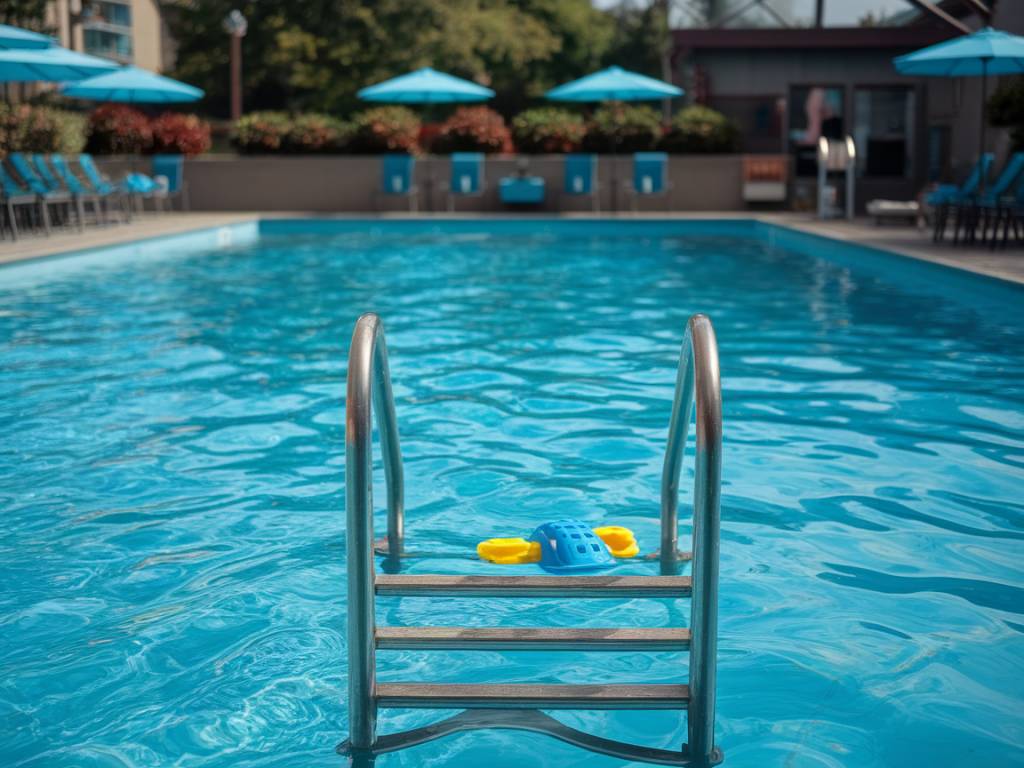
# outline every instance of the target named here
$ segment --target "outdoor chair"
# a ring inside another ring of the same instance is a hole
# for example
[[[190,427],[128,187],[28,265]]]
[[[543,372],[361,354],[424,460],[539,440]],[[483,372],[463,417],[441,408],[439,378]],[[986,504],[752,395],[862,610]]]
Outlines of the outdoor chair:
[[[991,225],[993,239],[998,225],[997,218],[1008,191],[1024,170],[1024,152],[1019,152],[1012,155],[996,180],[979,194],[963,200],[955,205],[954,234],[954,243],[958,243],[962,235],[965,242],[972,243],[976,240],[979,228],[981,232],[981,241],[986,241]]]
[[[181,210],[189,210],[188,188],[184,178],[184,156],[180,154],[161,154],[153,156],[151,169],[153,181],[163,187],[163,195],[157,194],[156,197],[166,204],[174,197],[178,197],[181,202]],[[163,184],[162,179],[166,179],[166,185]]]
[[[64,223],[69,220],[74,202],[70,194],[59,189],[52,188],[39,177],[26,157],[21,152],[14,152],[9,155],[10,162],[14,170],[21,179],[23,185],[38,197],[43,208],[54,205],[58,216],[57,223]],[[78,228],[82,230],[83,224],[79,208],[77,222]],[[47,211],[43,215],[52,222]]]
[[[449,211],[455,211],[455,198],[460,197],[480,197],[485,193],[484,168],[484,154],[475,152],[459,152],[451,154],[451,178],[447,198]]]
[[[565,155],[564,166],[564,181],[563,194],[572,197],[591,197],[592,210],[596,212],[600,210],[597,157],[595,154],[586,154],[574,153]]]
[[[19,208],[28,208],[27,217],[23,219],[26,223],[33,224],[37,218],[45,233],[49,236],[50,228],[48,212],[45,204],[40,197],[18,182],[9,172],[4,164],[0,161],[0,191],[6,223],[11,233],[13,240],[18,240],[19,230],[17,213]]]
[[[101,209],[100,196],[90,191],[69,173],[66,177],[55,164],[52,169],[45,156],[41,154],[33,154],[30,159],[39,176],[51,190],[71,195],[80,221],[84,222],[85,203],[91,203],[95,220],[98,224],[104,219]],[[63,160],[57,155],[58,160],[63,164]]]
[[[933,239],[936,243],[943,239],[951,208],[967,201],[977,192],[983,178],[987,178],[993,159],[993,153],[983,153],[962,185],[949,184],[941,185],[926,196],[925,201],[935,209]]]
[[[409,211],[414,212],[418,211],[418,187],[414,184],[415,166],[415,157],[408,154],[385,154],[382,159],[381,169],[382,173],[380,190],[375,197],[376,206],[379,211],[381,198],[404,198],[408,200]]]
[[[92,199],[96,208],[97,218],[102,218],[103,223],[107,223],[109,218],[111,202],[116,200],[121,215],[127,218],[127,209],[124,202],[124,197],[108,184],[100,190],[90,183],[85,182],[73,172],[68,162],[62,155],[54,154],[49,157],[50,164],[63,180],[65,185],[72,193],[88,199]],[[98,207],[102,205],[102,215]]]
[[[626,185],[627,192],[630,196],[632,211],[636,211],[639,198],[659,197],[667,195],[671,188],[667,175],[668,155],[663,152],[639,152],[634,154],[634,170],[632,183]]]

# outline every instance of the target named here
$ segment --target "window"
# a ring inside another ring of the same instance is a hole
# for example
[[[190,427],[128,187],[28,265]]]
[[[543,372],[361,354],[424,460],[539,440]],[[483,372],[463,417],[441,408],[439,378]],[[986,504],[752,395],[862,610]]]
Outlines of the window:
[[[854,107],[855,113],[854,138],[857,149],[857,169],[859,175],[869,177],[894,177],[909,178],[911,174],[913,150],[914,91],[904,87],[873,87],[856,89]]]
[[[817,140],[823,136],[830,139],[840,139],[846,134],[843,87],[813,86],[796,86],[791,88],[788,113],[789,119],[789,143],[791,152],[796,158],[796,175],[801,176],[814,176],[817,172]]]
[[[112,2],[101,1],[92,3],[92,13],[91,20],[105,22],[106,24],[127,27],[131,27],[131,9],[129,5]]]
[[[765,96],[712,96],[710,106],[734,121],[741,131],[741,150],[750,153],[777,153],[782,150],[782,120],[784,100],[781,96],[769,95]]]
[[[129,34],[101,29],[85,29],[83,34],[86,53],[125,60],[130,60],[132,56],[132,49],[131,38]]]

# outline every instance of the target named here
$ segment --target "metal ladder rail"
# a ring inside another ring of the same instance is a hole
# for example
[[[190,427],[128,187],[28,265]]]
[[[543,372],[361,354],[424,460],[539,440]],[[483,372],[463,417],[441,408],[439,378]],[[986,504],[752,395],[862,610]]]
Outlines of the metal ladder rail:
[[[355,749],[368,749],[374,745],[376,727],[374,556],[372,482],[372,414],[376,411],[388,496],[388,549],[397,555],[402,549],[404,481],[395,410],[382,323],[376,314],[366,313],[357,320],[350,349],[347,379],[345,443],[346,447],[346,537],[348,604],[347,629],[349,652],[349,711],[351,742]]]
[[[688,708],[688,743],[682,752],[645,748],[602,739],[570,729],[536,710],[562,707],[561,696],[542,691],[526,711],[467,711],[423,729],[376,738],[375,725],[378,700],[375,678],[375,647],[379,647],[374,612],[374,593],[437,595],[485,594],[503,598],[527,594],[552,596],[551,577],[481,577],[381,576],[374,579],[372,521],[372,409],[377,411],[388,492],[387,554],[402,555],[403,495],[401,461],[382,325],[375,314],[365,314],[358,320],[350,352],[346,429],[346,487],[349,612],[348,616],[350,739],[338,748],[346,755],[369,758],[460,730],[491,727],[532,729],[597,752],[664,764],[714,765],[723,758],[713,741],[717,644],[717,607],[722,424],[717,347],[710,319],[700,314],[690,318],[682,349],[662,481],[661,577],[557,577],[569,593],[585,597],[602,597],[620,593],[654,597],[664,593],[691,594],[690,686],[652,686],[665,692],[648,691],[654,698],[645,704],[631,686],[574,686],[589,691],[569,708],[672,708],[670,701]],[[675,577],[680,557],[677,549],[678,483],[689,423],[695,405],[697,417],[697,447],[694,498],[693,578]],[[623,689],[622,695],[606,706],[598,701],[612,690]],[[499,706],[495,696],[483,695],[485,707]],[[474,630],[462,630],[471,642],[489,642],[472,636]],[[409,706],[409,695],[395,697],[401,706]],[[429,694],[423,706],[437,709],[437,699],[432,705]],[[426,686],[418,688],[447,690],[450,686]],[[462,706],[479,706],[477,701],[462,701]]]

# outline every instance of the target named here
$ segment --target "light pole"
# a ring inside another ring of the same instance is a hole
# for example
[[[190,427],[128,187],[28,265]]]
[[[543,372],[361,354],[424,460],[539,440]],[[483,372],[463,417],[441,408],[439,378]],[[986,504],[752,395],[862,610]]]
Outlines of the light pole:
[[[223,27],[230,37],[231,41],[230,53],[231,103],[231,118],[234,122],[240,119],[242,112],[242,60],[241,41],[247,31],[247,21],[244,16],[239,10],[235,9],[226,16],[223,22]]]

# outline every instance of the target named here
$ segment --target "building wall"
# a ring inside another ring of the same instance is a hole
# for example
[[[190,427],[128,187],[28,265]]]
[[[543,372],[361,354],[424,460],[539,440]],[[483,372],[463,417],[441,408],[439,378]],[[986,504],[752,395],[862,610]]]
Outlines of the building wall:
[[[124,63],[130,63],[148,70],[159,72],[168,69],[173,63],[173,47],[167,45],[169,38],[158,0],[105,0],[112,5],[127,7],[130,11],[131,21],[127,27],[117,24],[111,25],[102,18],[102,6],[85,4],[93,13],[83,13],[83,0],[51,0],[47,5],[46,18],[47,24],[55,29],[60,44],[73,50],[108,56]],[[90,49],[87,43],[87,30],[119,31],[122,27],[128,29],[131,47],[130,54],[122,56],[110,51]]]

